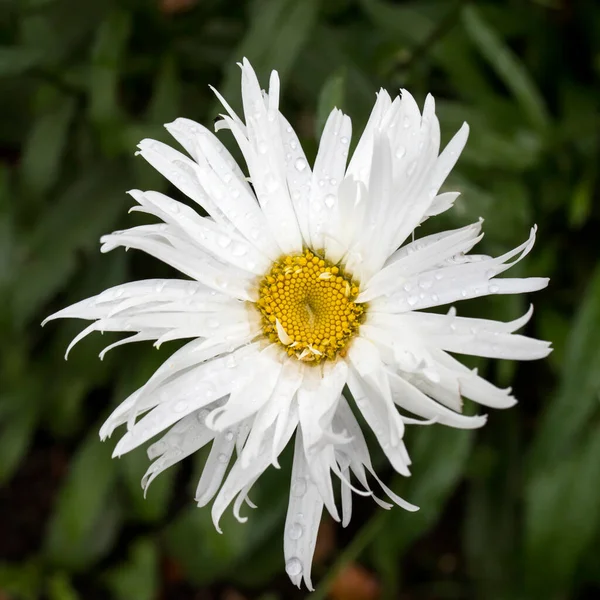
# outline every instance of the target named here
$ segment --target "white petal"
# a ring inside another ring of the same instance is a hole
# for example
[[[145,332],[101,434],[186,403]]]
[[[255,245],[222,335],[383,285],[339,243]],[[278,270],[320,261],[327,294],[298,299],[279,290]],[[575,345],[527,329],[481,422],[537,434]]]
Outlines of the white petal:
[[[411,511],[419,510],[417,507],[407,502],[395,494],[386,486],[383,483],[376,474],[372,465],[367,445],[359,425],[350,408],[346,400],[341,398],[336,416],[336,420],[343,429],[347,431],[351,438],[350,442],[339,449],[339,452],[346,453],[350,465],[354,473],[365,488],[371,492],[366,479],[364,467],[366,467],[369,473],[374,476],[389,498],[393,500],[396,504],[405,509]],[[382,501],[370,492],[376,502],[384,508],[388,509],[392,506]]]
[[[331,424],[341,392],[347,380],[348,367],[345,361],[340,360],[334,363],[328,362],[324,364],[322,377],[317,377],[313,385],[309,388],[305,383],[298,391],[298,401],[299,413],[305,447],[308,456],[317,451],[323,444],[327,444],[337,440],[331,429]],[[316,369],[311,369],[311,374],[315,373]]]
[[[265,471],[271,461],[271,438],[267,437],[263,442],[255,459],[247,465],[243,465],[240,459],[235,462],[215,500],[212,508],[211,513],[215,527],[220,533],[219,523],[221,516],[236,496],[246,488]],[[279,454],[290,440],[297,426],[298,421],[297,416],[288,421],[284,435],[277,450]]]
[[[495,276],[503,272],[521,260],[531,250],[535,237],[535,228],[533,228],[529,239],[523,244],[500,257],[443,266],[410,276],[403,280],[398,281],[394,291],[378,297],[372,301],[371,310],[377,312],[404,312],[437,306],[453,302],[460,299],[472,298],[491,294],[518,293],[538,290],[546,286],[548,282],[547,278],[495,279]],[[506,262],[515,257],[518,257],[511,262]],[[391,268],[397,263],[392,263]]]
[[[322,134],[312,176],[308,211],[309,217],[310,243],[313,249],[320,250],[328,247],[328,236],[338,237],[335,227],[337,221],[332,218],[336,213],[337,197],[338,188],[344,175],[348,151],[348,147],[352,131],[350,118],[335,108],[329,116]]]
[[[368,341],[357,338],[354,342],[348,354],[348,359],[353,365],[348,374],[348,386],[360,411],[375,434],[383,450],[395,469],[406,476],[410,474],[408,467],[410,463],[402,438],[404,430],[404,424],[391,399],[391,392],[378,388],[377,384],[385,383],[385,379],[375,379],[383,369],[382,363],[373,371],[361,370],[361,363],[357,356],[356,347],[368,348]],[[364,378],[369,377],[368,382]],[[360,339],[361,344],[357,344]]]
[[[142,486],[146,492],[150,484],[160,473],[198,450],[215,438],[215,432],[207,428],[204,422],[209,410],[203,409],[189,415],[177,423],[158,441],[148,447],[147,452],[149,459],[154,460],[142,479]]]
[[[413,413],[428,419],[433,419],[441,424],[462,429],[471,429],[483,426],[487,420],[486,416],[465,416],[450,410],[442,405],[437,403],[401,376],[393,373],[388,373],[394,401],[397,405]]]
[[[270,398],[282,370],[281,357],[281,350],[277,344],[272,344],[263,350],[251,360],[246,361],[237,372],[231,387],[231,394],[227,403],[210,414],[207,420],[207,426],[222,431],[255,414]]]
[[[250,345],[233,352],[234,361],[232,362],[229,356],[224,356],[202,364],[167,381],[140,398],[140,408],[144,409],[148,404],[156,406],[129,429],[116,446],[113,455],[119,456],[135,448],[188,414],[212,403],[230,392],[236,380],[236,375],[249,363],[256,359],[258,355],[257,345]]]
[[[104,245],[100,250],[107,252],[119,246],[135,248],[146,252],[215,290],[236,298],[253,301],[257,299],[257,292],[253,283],[247,278],[249,274],[230,265],[217,261],[190,244],[182,243],[176,248],[159,238],[148,237],[134,230],[130,230],[124,233],[103,236],[101,240]]]
[[[230,227],[228,228],[207,218],[199,216],[193,209],[166,196],[157,192],[147,191],[131,190],[130,193],[141,206],[140,210],[157,216],[166,222],[178,228],[187,236],[190,243],[197,244],[205,250],[225,261],[237,267],[260,275],[264,273],[270,265],[271,261],[252,244]]]
[[[312,173],[304,152],[297,135],[287,120],[280,114],[280,128],[286,164],[286,170],[287,184],[299,227],[305,244],[310,244],[310,235],[308,206],[311,187]]]
[[[222,482],[232,456],[235,445],[235,437],[237,432],[237,428],[230,429],[216,434],[209,456],[206,462],[196,490],[195,499],[199,507],[205,506],[210,502],[217,492]]]
[[[286,571],[292,582],[300,588],[303,578],[308,589],[312,591],[311,568],[322,511],[324,505],[316,486],[310,477],[309,471],[303,448],[302,434],[299,430],[296,435],[294,457],[291,478],[291,487],[284,532],[284,554],[286,565]]]
[[[272,106],[266,107],[256,75],[249,62],[245,58],[242,67],[242,93],[249,149],[244,153],[257,197],[266,218],[270,225],[271,231],[283,253],[298,253],[302,251],[302,238],[287,186],[287,172],[277,104],[279,82],[277,72],[272,73],[269,101]]]
[[[273,439],[271,461],[275,463],[278,455],[276,449],[279,445],[289,419],[290,407],[293,399],[302,382],[303,374],[303,365],[294,357],[289,357],[284,364],[279,378],[267,403],[258,411],[248,438],[241,455],[242,466],[247,467],[251,461],[256,457],[263,442],[264,437],[271,426],[276,423],[275,431],[271,434]]]
[[[389,293],[402,287],[403,291],[409,292],[414,289],[409,281],[412,276],[421,274],[444,262],[448,258],[460,253],[468,252],[481,238],[480,232],[482,221],[463,228],[419,240],[399,250],[390,257],[388,264],[368,281],[365,285],[365,290],[357,297],[357,302],[367,302],[379,296]]]

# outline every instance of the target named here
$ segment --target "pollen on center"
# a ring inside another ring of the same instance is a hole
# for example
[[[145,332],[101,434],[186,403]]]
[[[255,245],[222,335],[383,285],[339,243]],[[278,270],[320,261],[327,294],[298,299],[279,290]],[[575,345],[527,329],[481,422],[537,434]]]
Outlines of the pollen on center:
[[[257,306],[262,316],[263,332],[271,341],[280,343],[289,355],[314,364],[345,354],[349,342],[356,333],[365,315],[365,304],[357,304],[355,300],[359,292],[359,285],[340,268],[306,249],[303,254],[284,257],[274,263],[270,271],[260,282]]]

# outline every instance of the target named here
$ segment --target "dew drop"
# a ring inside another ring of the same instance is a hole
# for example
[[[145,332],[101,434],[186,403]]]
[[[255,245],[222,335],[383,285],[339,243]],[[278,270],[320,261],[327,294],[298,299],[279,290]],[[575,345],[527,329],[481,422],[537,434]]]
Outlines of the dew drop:
[[[180,413],[186,410],[188,406],[188,403],[182,400],[180,400],[174,405],[173,410],[178,413]]]
[[[496,285],[490,285],[489,288],[488,287],[490,293],[496,293],[499,291],[499,287]]]
[[[303,526],[299,523],[293,523],[290,527],[288,531],[288,534],[291,540],[298,540],[302,537],[303,533]]]
[[[340,140],[341,143],[344,144],[348,144],[348,140],[349,141],[347,137],[343,136]]]
[[[329,194],[325,196],[324,200],[325,204],[328,208],[331,208],[335,205],[336,201],[335,197],[333,194]]]
[[[292,485],[291,490],[292,495],[296,497],[303,497],[307,490],[307,484],[305,478],[297,478]]]
[[[302,564],[298,558],[292,558],[287,561],[285,567],[287,574],[291,577],[296,577],[302,573]]]
[[[218,236],[217,241],[218,245],[223,248],[224,248],[228,247],[231,243],[231,238],[223,234]]]
[[[174,201],[169,204],[169,209],[173,214],[177,214],[179,211],[179,206],[177,202],[175,201]]]
[[[407,299],[407,303],[411,306],[414,306],[418,301],[418,296],[414,295],[413,296],[409,296]]]
[[[275,177],[271,174],[269,174],[266,179],[265,182],[265,186],[268,192],[271,193],[277,190],[279,186],[279,183]]]
[[[307,166],[307,161],[303,158],[297,158],[294,164],[296,169],[301,172],[304,171]]]
[[[227,454],[223,453],[222,453],[218,455],[218,460],[219,462],[224,464],[224,463],[228,462],[228,458]]]
[[[406,128],[408,128],[410,125],[410,119],[408,117],[404,117],[403,123],[403,127]]]
[[[226,441],[230,442],[234,439],[234,435],[232,431],[228,431],[225,433],[225,437]]]
[[[244,244],[238,243],[233,246],[232,251],[232,255],[238,257],[243,256],[247,253],[248,249],[247,248]]]
[[[406,149],[404,146],[400,146],[396,151],[395,154],[396,158],[401,159],[406,153]]]

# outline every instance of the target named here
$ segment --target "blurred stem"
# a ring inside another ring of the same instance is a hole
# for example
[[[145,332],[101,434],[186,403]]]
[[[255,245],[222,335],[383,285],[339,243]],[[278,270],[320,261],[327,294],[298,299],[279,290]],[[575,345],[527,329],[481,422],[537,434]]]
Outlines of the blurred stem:
[[[428,54],[430,49],[451,30],[458,20],[463,6],[470,2],[470,0],[458,0],[448,11],[444,17],[436,25],[422,43],[415,47],[412,53],[407,56],[404,60],[399,60],[397,67],[404,69],[412,67]]]
[[[315,591],[311,596],[311,600],[325,600],[334,581],[339,572],[349,563],[356,559],[363,551],[377,536],[383,529],[389,513],[378,511],[371,520],[367,522],[341,554],[320,583]]]

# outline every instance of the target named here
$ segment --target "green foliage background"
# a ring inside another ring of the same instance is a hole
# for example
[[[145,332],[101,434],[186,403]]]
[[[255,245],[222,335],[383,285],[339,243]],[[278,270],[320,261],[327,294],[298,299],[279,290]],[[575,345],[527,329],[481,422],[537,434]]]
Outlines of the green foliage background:
[[[415,464],[411,480],[395,480],[380,459],[383,474],[403,496],[422,507],[420,513],[386,512],[362,501],[348,532],[338,531],[335,551],[315,566],[318,599],[325,598],[338,570],[357,560],[379,580],[383,599],[555,599],[600,597],[600,301],[598,178],[600,139],[600,6],[593,1],[557,0],[476,2],[433,0],[394,3],[382,0],[200,0],[175,13],[156,0],[0,0],[0,597],[28,600],[221,598],[224,589],[239,588],[246,596],[272,600],[301,597],[284,576],[281,539],[289,473],[270,470],[257,486],[258,509],[245,526],[226,518],[222,537],[213,530],[208,510],[195,509],[190,486],[202,465],[200,456],[161,476],[144,500],[138,483],[147,463],[143,450],[112,462],[111,445],[98,442],[97,427],[117,402],[139,385],[173,349],[137,345],[111,352],[101,362],[96,355],[113,337],[96,335],[82,343],[65,364],[62,354],[80,325],[62,321],[40,329],[40,320],[55,309],[130,279],[170,275],[167,267],[136,253],[98,253],[99,235],[141,222],[128,211],[127,188],[169,190],[163,181],[134,154],[135,144],[145,136],[168,140],[162,124],[182,115],[209,124],[219,111],[207,84],[215,84],[235,106],[239,105],[239,71],[234,62],[247,55],[263,79],[276,67],[283,80],[283,106],[313,157],[326,113],[336,104],[351,115],[357,133],[365,122],[377,89],[408,87],[421,103],[428,90],[435,95],[446,142],[464,119],[471,124],[470,142],[446,187],[464,192],[455,209],[426,223],[429,231],[464,225],[482,215],[486,220],[482,252],[499,253],[524,241],[533,222],[540,226],[537,246],[512,276],[550,275],[551,286],[534,297],[492,297],[461,306],[462,313],[507,320],[523,313],[532,299],[537,309],[526,333],[553,341],[555,352],[539,363],[477,361],[478,368],[499,385],[513,385],[520,404],[509,411],[492,413],[485,430],[469,433],[436,426],[410,431],[409,448]]]

